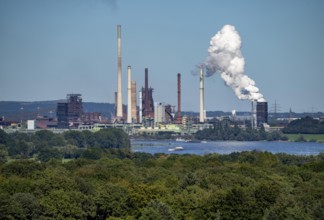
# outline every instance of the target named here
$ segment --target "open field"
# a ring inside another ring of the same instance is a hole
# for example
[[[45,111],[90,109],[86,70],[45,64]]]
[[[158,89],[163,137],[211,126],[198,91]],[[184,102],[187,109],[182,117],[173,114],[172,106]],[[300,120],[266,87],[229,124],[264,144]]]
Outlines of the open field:
[[[324,134],[285,134],[287,137],[288,135],[289,141],[296,141],[300,136],[301,135],[308,141],[312,140],[316,140],[318,142],[323,142],[324,144]]]

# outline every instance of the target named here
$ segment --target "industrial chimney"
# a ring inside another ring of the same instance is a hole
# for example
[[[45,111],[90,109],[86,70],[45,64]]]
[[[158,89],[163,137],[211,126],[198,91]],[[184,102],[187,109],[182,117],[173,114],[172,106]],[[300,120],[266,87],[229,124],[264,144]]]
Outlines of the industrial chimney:
[[[256,100],[252,100],[251,104],[252,103],[251,118],[251,127],[252,129],[256,129],[257,127],[256,111],[257,100],[256,102]]]
[[[122,103],[122,75],[121,58],[121,25],[117,25],[117,29],[118,47],[118,76],[117,93],[117,113],[116,115],[118,118],[122,118],[123,114]]]
[[[127,113],[127,123],[132,123],[132,105],[131,88],[131,66],[128,66],[128,86],[127,88],[128,92],[128,96]]]
[[[179,72],[177,75],[177,87],[178,103],[178,112],[177,119],[178,123],[181,123],[181,75]]]
[[[204,109],[204,80],[203,65],[201,65],[200,70],[200,115],[199,120],[202,124],[203,123],[205,118]]]
[[[145,95],[144,94],[145,98],[144,102],[145,104],[144,108],[145,110],[144,114],[146,118],[147,117],[149,116],[149,100],[148,89],[149,91],[148,84],[148,68],[145,68],[145,91],[144,89]]]
[[[137,122],[138,118],[137,120],[137,99],[136,92],[137,94],[136,89],[136,81],[131,81],[131,104],[132,102],[131,107],[131,117],[133,122]]]
[[[142,107],[142,90],[140,90],[139,93],[139,122],[141,125],[142,121],[143,112]]]

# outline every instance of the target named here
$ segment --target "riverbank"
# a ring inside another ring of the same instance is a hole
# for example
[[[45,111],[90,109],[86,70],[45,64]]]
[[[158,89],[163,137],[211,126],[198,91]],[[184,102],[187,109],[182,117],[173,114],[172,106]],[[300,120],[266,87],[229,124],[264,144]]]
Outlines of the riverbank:
[[[324,143],[324,134],[286,134],[284,135],[288,137],[288,141],[295,142],[299,142],[305,140],[303,141],[312,142]]]

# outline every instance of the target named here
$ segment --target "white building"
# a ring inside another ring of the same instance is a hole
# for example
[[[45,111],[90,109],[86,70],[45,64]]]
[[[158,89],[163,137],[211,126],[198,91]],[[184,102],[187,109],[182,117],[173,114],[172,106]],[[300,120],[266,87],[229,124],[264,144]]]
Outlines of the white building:
[[[154,122],[155,124],[164,123],[166,121],[165,114],[165,105],[162,103],[157,103],[156,101],[155,105],[154,114]]]

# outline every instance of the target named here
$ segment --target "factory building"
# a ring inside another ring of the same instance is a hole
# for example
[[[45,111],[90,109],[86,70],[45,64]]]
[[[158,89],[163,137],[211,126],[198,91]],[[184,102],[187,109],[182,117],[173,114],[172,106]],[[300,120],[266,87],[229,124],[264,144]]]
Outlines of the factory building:
[[[143,119],[153,119],[154,117],[154,111],[153,92],[153,88],[149,88],[148,83],[148,68],[145,68],[145,85],[144,89],[142,86],[142,113]]]
[[[174,108],[176,107],[170,105],[166,105],[165,107],[165,111],[166,115],[165,114],[166,122],[170,123],[173,122],[173,121],[175,117],[175,112]]]
[[[68,94],[67,97],[67,101],[65,102],[61,102],[57,104],[57,112],[58,124],[58,128],[68,128],[70,123],[73,127],[77,127],[80,123],[81,125],[83,110],[81,94]]]
[[[57,120],[58,122],[57,127],[60,128],[67,128],[69,127],[68,110],[68,104],[67,102],[63,102],[61,103],[57,103]]]
[[[97,112],[87,112],[83,114],[82,118],[82,122],[85,124],[101,123],[102,122],[102,118],[101,113]]]
[[[81,94],[68,94],[65,102],[61,102],[57,103],[57,127],[60,128],[76,128],[80,125],[85,124],[91,124],[98,123],[102,122],[102,118],[101,113],[97,112],[88,112],[84,113],[83,110],[83,106],[82,101]],[[45,126],[38,126],[37,119],[36,120],[36,128],[44,127],[45,128],[50,126],[52,127],[54,126],[50,123],[46,123],[49,125]]]
[[[260,126],[262,125],[260,124],[267,123],[268,123],[268,107],[267,102],[257,102],[256,109],[256,119],[258,128]]]
[[[154,119],[155,125],[157,125],[161,123],[165,123],[166,121],[166,119],[165,114],[166,116],[165,109],[165,105],[162,103],[155,103],[154,115]]]
[[[81,94],[69,94],[67,95],[68,107],[68,114],[69,122],[71,122],[74,124],[80,124],[83,112],[83,108]]]

